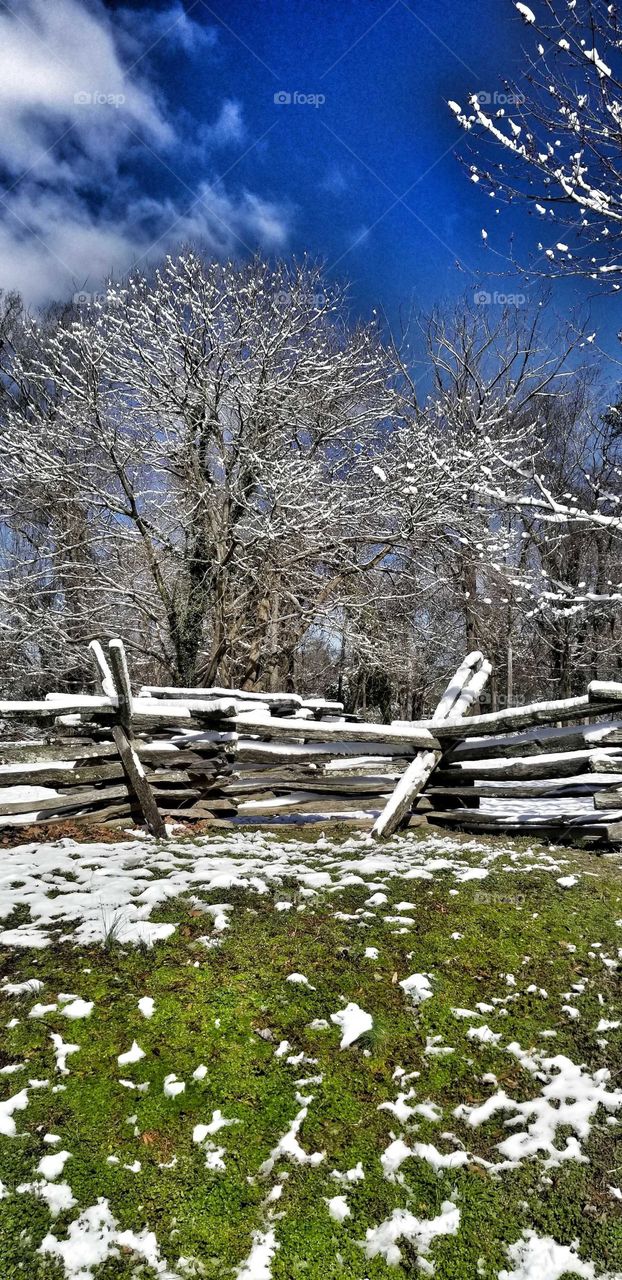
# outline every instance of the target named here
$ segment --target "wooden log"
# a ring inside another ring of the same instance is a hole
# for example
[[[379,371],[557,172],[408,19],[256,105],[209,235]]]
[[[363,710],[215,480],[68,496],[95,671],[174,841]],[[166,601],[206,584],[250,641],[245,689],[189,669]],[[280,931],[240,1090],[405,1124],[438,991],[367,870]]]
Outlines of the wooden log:
[[[597,810],[604,809],[618,809],[622,810],[622,788],[618,787],[607,788],[597,791],[594,797],[594,805]]]
[[[117,762],[84,768],[72,767],[69,761],[53,767],[44,764],[41,768],[31,764],[28,768],[9,766],[0,768],[0,788],[24,785],[47,786],[66,788],[103,782],[124,777],[124,773],[121,763]]]
[[[3,765],[23,763],[56,762],[68,764],[73,760],[79,760],[116,757],[117,751],[114,743],[86,744],[69,742],[61,740],[53,743],[46,741],[29,743],[21,742],[0,744],[0,761]]]
[[[63,795],[59,794],[11,801],[0,802],[0,816],[15,814],[33,813],[38,815],[47,812],[68,812],[73,809],[84,809],[87,805],[128,796],[130,791],[125,784],[98,789],[90,788],[77,788]],[[37,816],[33,821],[42,820]]]
[[[201,799],[203,793],[197,789],[183,788],[172,788],[153,787],[153,793],[155,798],[167,811],[171,807],[177,808],[192,804]]]
[[[90,715],[100,712],[110,716],[114,713],[114,707],[110,698],[87,695],[80,695],[79,705],[74,695],[67,695],[54,701],[17,701],[0,701],[0,720],[17,720],[24,723],[31,722],[51,722],[64,713],[75,713],[84,712]]]
[[[212,798],[197,796],[191,805],[186,806],[172,800],[170,807],[166,804],[164,796],[161,801],[165,813],[174,813],[187,814],[190,810],[195,811],[201,808],[206,812],[217,812],[235,814],[237,811],[237,807],[230,798],[217,796]]]
[[[613,807],[605,813],[595,810],[588,815],[558,816],[538,815],[502,817],[479,810],[475,811],[461,811],[453,810],[448,813],[434,810],[427,814],[428,820],[475,830],[487,829],[491,831],[501,830],[506,831],[528,832],[546,827],[565,833],[584,827],[598,827],[609,821],[622,821],[622,808],[617,809]]]
[[[377,839],[390,836],[413,805],[414,800],[424,787],[440,757],[440,752],[424,751],[410,764],[387,801],[372,830],[373,837]]]
[[[243,704],[230,700],[216,700],[205,702],[182,702],[135,698],[132,705],[132,719],[136,726],[148,728],[164,725],[194,727],[198,732],[207,725],[219,726],[228,716],[234,715]],[[106,727],[116,721],[116,708],[111,702],[102,700],[100,706],[94,701],[82,708],[53,702],[18,704],[30,710],[28,712],[12,713],[13,717],[24,721],[60,718],[68,727],[95,724]]]
[[[295,713],[303,709],[311,711],[314,716],[343,714],[343,702],[327,700],[321,697],[312,697],[304,698],[297,694],[281,692],[260,692],[248,690],[207,687],[142,686],[139,696],[158,699],[162,698],[193,702],[216,698],[230,699],[255,706],[265,706],[280,714]]]
[[[297,797],[285,796],[271,799],[242,802],[238,807],[239,817],[279,814],[335,813],[366,812],[377,814],[382,807],[383,801],[377,804],[367,803],[356,804],[351,798],[330,798],[325,795],[305,798],[305,793],[298,793]]]
[[[308,698],[302,700],[302,709],[311,711],[317,719],[327,716],[340,717],[344,712],[344,706],[342,702],[326,700],[322,698]],[[347,714],[346,719],[352,721],[358,721],[359,717],[354,714]]]
[[[234,749],[238,741],[239,735],[233,730],[210,730],[206,729],[196,730],[188,730],[184,729],[180,734],[172,736],[171,741],[176,745],[198,751],[207,751],[211,748],[230,747]]]
[[[228,791],[240,794],[269,789],[274,792],[283,791],[306,791],[311,790],[319,794],[385,795],[390,794],[391,780],[384,776],[363,778],[342,777],[336,776],[328,780],[322,775],[309,774],[303,777],[285,777],[281,775],[274,777],[269,773],[252,778],[241,780],[233,779],[227,783]]]
[[[71,822],[112,825],[117,826],[126,826],[128,821],[132,819],[132,809],[129,803],[124,805],[120,803],[93,811],[89,810],[83,813],[72,813]]]
[[[355,757],[351,759],[342,757],[331,760],[319,766],[319,770],[327,777],[337,774],[341,776],[352,775],[350,776],[365,775],[371,772],[375,775],[385,775],[389,778],[398,779],[411,762],[412,756],[397,756],[377,757],[370,757]]]
[[[34,825],[38,822],[48,824],[59,822],[102,824],[108,825],[121,819],[127,820],[131,819],[131,806],[129,802],[120,801],[97,809],[90,807],[83,811],[73,811],[69,814],[64,810],[57,813],[47,811],[39,817],[34,813],[25,818],[17,816],[10,817],[0,817],[0,829],[15,828]]]
[[[603,681],[593,680],[588,686],[588,696],[591,702],[609,702],[613,701],[618,703],[622,701],[622,683],[610,681]]]
[[[589,796],[602,791],[604,775],[593,775],[586,773],[564,780],[534,780],[502,784],[494,782],[481,782],[468,787],[435,785],[427,789],[425,795],[435,801],[433,808],[438,809],[445,807],[446,798],[464,799],[468,802],[471,797],[495,799],[500,798],[531,799]],[[622,773],[619,777],[622,784]]]
[[[615,721],[609,724],[591,724],[583,726],[568,726],[557,729],[549,727],[538,728],[506,736],[490,736],[469,739],[452,746],[445,756],[445,761],[450,764],[468,760],[518,755],[523,756],[559,751],[603,748],[622,744],[622,722]]]
[[[480,665],[484,660],[484,655],[479,651],[474,651],[465,657],[447,686],[435,710],[433,718],[436,722],[448,718],[456,701],[461,694],[464,687],[473,671],[478,669]]]
[[[522,729],[540,725],[552,725],[599,714],[619,713],[619,702],[611,700],[599,704],[598,709],[586,694],[571,698],[532,704],[527,706],[508,708],[475,716],[465,720],[446,721],[438,726],[431,721],[420,722],[434,731],[445,743],[446,739],[480,736],[488,731],[492,733]]]
[[[166,836],[166,827],[158,806],[156,797],[146,777],[144,768],[134,747],[132,737],[133,698],[124,647],[121,640],[111,640],[108,647],[111,669],[118,700],[120,724],[113,727],[113,736],[126,772],[127,778],[149,830],[155,837],[162,838]]]
[[[179,824],[190,824],[196,821],[208,822],[210,826],[217,829],[230,830],[235,830],[233,819],[236,817],[234,811],[229,818],[215,815],[206,806],[198,805],[190,809],[181,810],[177,812],[173,811],[169,816],[174,823]]]
[[[122,770],[114,747],[114,759],[93,763],[89,761],[56,758],[51,760],[42,759],[29,762],[12,762],[0,765],[0,788],[15,785],[53,785],[60,784],[71,785],[78,782],[94,782],[122,775]]]
[[[239,713],[250,714],[258,713],[269,714],[269,710],[262,704],[258,704],[252,712],[243,701],[237,701],[231,697],[207,699],[161,699],[135,697],[132,706],[132,716],[138,723],[143,720],[168,721],[177,718],[181,721],[193,719],[199,722],[213,720],[216,726],[222,721]]]
[[[365,760],[373,756],[380,756],[390,764],[397,760],[401,762],[412,759],[416,753],[416,747],[410,752],[404,745],[378,742],[341,742],[337,740],[329,743],[311,742],[305,744],[293,742],[288,744],[267,742],[240,736],[235,759],[242,762],[268,764],[272,762],[290,763],[295,761],[328,766],[337,761],[346,760],[350,757]]]
[[[285,739],[297,738],[312,742],[369,742],[417,748],[439,749],[439,744],[427,727],[416,724],[407,728],[395,729],[391,726],[366,723],[327,724],[322,722],[291,720],[276,717],[266,718],[261,720],[238,714],[232,717],[232,724],[249,734],[267,734],[270,738]]]
[[[299,708],[304,704],[301,695],[287,693],[257,692],[246,690],[209,687],[143,686],[139,693],[139,697],[174,700],[203,700],[220,699],[253,702],[276,708],[285,707]],[[341,708],[341,704],[332,704]]]
[[[596,750],[592,752],[590,766],[595,772],[604,774],[622,772],[620,765],[620,759],[617,753],[603,750]]]
[[[109,641],[109,666],[99,642],[93,641],[89,646],[95,666],[96,673],[103,688],[114,687],[116,693],[119,722],[112,727],[112,733],[125,773],[128,785],[136,800],[149,831],[155,836],[161,838],[166,836],[166,828],[141,762],[132,740],[132,692],[124,649],[121,640]]]
[[[566,844],[593,840],[599,842],[611,841],[611,832],[617,830],[622,834],[622,821],[603,817],[602,822],[585,820],[580,824],[569,826],[564,820],[541,818],[518,822],[511,820],[495,820],[493,816],[471,811],[454,811],[447,813],[433,811],[425,815],[428,823],[432,826],[461,830],[467,833],[480,834],[540,837],[556,843]]]
[[[454,765],[442,768],[437,776],[439,785],[460,785],[463,780],[470,779],[486,780],[503,779],[516,779],[559,778],[582,773],[586,769],[591,770],[594,753],[588,749],[523,757],[515,757],[464,761]],[[596,753],[596,765],[602,757],[602,753]],[[622,763],[622,751],[616,758]]]
[[[407,769],[395,788],[371,831],[374,839],[391,836],[413,805],[416,798],[424,789],[440,759],[440,752],[422,751]],[[491,672],[491,667],[478,650],[467,656],[459,668],[440,701],[433,716],[433,724],[441,723],[450,715],[460,719],[479,696]]]

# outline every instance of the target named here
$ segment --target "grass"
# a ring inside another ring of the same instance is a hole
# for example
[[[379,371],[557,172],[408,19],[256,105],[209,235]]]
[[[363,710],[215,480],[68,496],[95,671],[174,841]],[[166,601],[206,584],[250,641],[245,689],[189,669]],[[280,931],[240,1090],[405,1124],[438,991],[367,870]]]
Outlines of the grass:
[[[113,931],[103,947],[79,948],[60,942],[39,953],[5,952],[4,970],[12,981],[37,976],[44,990],[18,998],[0,994],[0,1025],[19,1019],[2,1037],[0,1063],[24,1062],[23,1071],[0,1078],[0,1096],[8,1097],[33,1079],[50,1083],[30,1090],[28,1109],[16,1115],[18,1136],[0,1138],[0,1176],[9,1193],[0,1202],[0,1277],[4,1280],[63,1280],[66,1270],[51,1254],[37,1251],[49,1231],[61,1240],[78,1213],[104,1196],[121,1230],[153,1230],[171,1273],[215,1278],[234,1276],[250,1253],[253,1234],[273,1226],[279,1246],[265,1275],[277,1280],[375,1280],[419,1275],[416,1251],[403,1241],[398,1266],[364,1254],[365,1235],[402,1206],[424,1219],[434,1218],[449,1198],[461,1209],[460,1231],[435,1241],[429,1256],[439,1280],[495,1279],[508,1262],[507,1249],[527,1227],[577,1249],[601,1271],[622,1272],[622,1207],[608,1189],[622,1184],[621,1132],[600,1111],[582,1148],[589,1162],[570,1160],[549,1169],[539,1157],[496,1176],[477,1163],[438,1172],[425,1160],[411,1156],[401,1167],[402,1181],[385,1178],[379,1157],[395,1135],[450,1151],[458,1145],[440,1135],[451,1131],[473,1155],[497,1162],[496,1144],[511,1134],[502,1112],[474,1131],[451,1113],[459,1104],[483,1102],[495,1089],[481,1077],[494,1072],[499,1087],[518,1100],[534,1097],[542,1086],[502,1047],[509,1042],[569,1057],[592,1071],[608,1065],[614,1087],[622,1084],[622,1030],[608,1031],[606,1047],[595,1030],[600,1018],[622,1018],[619,973],[601,958],[617,958],[622,941],[622,876],[616,861],[563,850],[563,873],[579,873],[579,885],[564,891],[550,871],[528,868],[537,858],[499,859],[485,880],[458,884],[451,871],[437,871],[432,880],[382,879],[389,905],[368,909],[369,882],[306,897],[295,879],[264,895],[241,889],[200,894],[205,904],[228,901],[230,924],[219,946],[207,949],[201,939],[212,931],[212,917],[186,900],[170,901],[151,918],[178,923],[173,937],[151,949],[119,946]],[[71,1154],[63,1173],[77,1204],[53,1220],[43,1199],[15,1188],[36,1178],[37,1162],[54,1149],[42,1141],[51,1131]],[[307,1153],[326,1152],[318,1166],[279,1160],[269,1178],[258,1171],[303,1104],[295,1095],[314,1095],[297,1137]],[[337,1029],[310,1029],[352,1000],[373,1016],[373,1031],[342,1052]],[[501,1048],[468,1039],[469,1020],[456,1018],[451,1009],[515,995],[482,1019],[503,1035]],[[203,1148],[192,1141],[193,1125],[209,1122],[215,1109],[237,1122],[215,1135],[214,1144],[225,1148],[225,1172],[207,1169]],[[417,1103],[432,1100],[444,1113],[437,1124],[418,1116],[404,1125],[380,1105],[414,1085]],[[126,1245],[93,1271],[98,1280],[159,1274]],[[42,1018],[27,1017],[34,1002],[53,1003],[60,990],[95,1002],[91,1018],[73,1022],[56,1011]],[[414,1010],[398,981],[414,972],[433,973],[433,997]],[[69,1075],[56,1075],[51,1032],[81,1046],[68,1060]],[[342,1225],[330,1217],[325,1200],[344,1193],[352,1214]],[[342,1187],[329,1175],[362,1161],[366,1179]],[[564,994],[585,981],[576,1021],[563,1012]],[[116,1059],[136,1039],[146,1055],[138,1064],[120,1067]],[[296,1067],[274,1053],[282,1039],[307,1058]],[[187,1083],[183,1094],[166,1098],[162,1083],[171,1072]],[[480,866],[481,852],[455,840],[462,860]],[[146,994],[156,1001],[153,1018],[143,1019],[136,1002]],[[455,1053],[429,1057],[424,1050],[433,1036]],[[285,981],[294,970],[305,974],[315,990]],[[420,1074],[406,1086],[393,1078],[396,1068]],[[283,1194],[269,1210],[266,1194],[281,1181]],[[146,1092],[124,1088],[119,1078],[150,1086]],[[385,920],[387,914],[410,917],[409,927]],[[275,911],[275,898],[293,902],[289,911]],[[192,1079],[200,1062],[208,1067],[204,1080]],[[367,947],[378,947],[378,961],[364,958]],[[318,1075],[322,1083],[299,1085],[295,1081]],[[414,904],[414,910],[394,912],[401,900]]]

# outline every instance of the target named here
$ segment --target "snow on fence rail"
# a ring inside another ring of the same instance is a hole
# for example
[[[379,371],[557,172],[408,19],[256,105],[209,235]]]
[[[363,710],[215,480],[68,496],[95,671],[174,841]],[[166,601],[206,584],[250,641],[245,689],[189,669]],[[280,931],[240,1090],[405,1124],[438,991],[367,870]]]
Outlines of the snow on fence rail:
[[[0,826],[60,820],[123,823],[133,817],[158,836],[165,834],[165,820],[208,820],[215,823],[345,822],[370,828],[375,838],[388,837],[399,825],[429,823],[472,831],[523,833],[595,843],[622,841],[622,684],[592,682],[585,696],[482,714],[473,712],[492,668],[479,651],[463,660],[430,720],[369,725],[345,714],[341,703],[287,693],[264,693],[216,688],[145,687],[133,695],[122,641],[110,641],[107,654],[97,641],[90,644],[98,693],[78,695],[52,693],[40,701],[0,702],[0,720],[6,728],[0,745]],[[37,740],[23,736],[35,727]]]

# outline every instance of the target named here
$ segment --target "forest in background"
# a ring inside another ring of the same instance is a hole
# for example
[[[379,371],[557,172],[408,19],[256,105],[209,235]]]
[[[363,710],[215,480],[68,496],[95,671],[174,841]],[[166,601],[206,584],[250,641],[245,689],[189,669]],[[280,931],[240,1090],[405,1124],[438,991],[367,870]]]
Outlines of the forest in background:
[[[32,316],[14,293],[0,294],[0,662],[7,696],[86,688],[91,679],[86,646],[94,637],[124,636],[136,681],[318,691],[376,718],[415,717],[428,709],[464,651],[482,648],[494,665],[488,701],[493,706],[583,691],[589,679],[618,678],[622,665],[621,473],[622,401],[611,389],[616,377],[595,358],[597,333],[561,321],[552,306],[477,289],[451,310],[412,319],[394,336],[383,321],[352,325],[346,292],[309,259],[215,263],[195,247],[182,247],[155,267]],[[468,141],[467,178],[498,205],[506,199],[541,221],[541,240],[530,264],[511,263],[481,228],[495,270],[513,268],[516,279],[554,281],[560,277],[583,278],[595,293],[622,289],[622,76],[618,11],[603,0],[542,0],[537,12],[516,3],[529,39],[523,75],[500,94],[473,93],[466,104],[448,102]]]
[[[190,249],[84,303],[53,307],[43,316],[28,315],[17,296],[4,296],[0,323],[2,531],[0,660],[6,694],[32,696],[54,689],[78,690],[90,685],[88,640],[123,635],[137,681],[294,689],[344,698],[347,708],[382,718],[420,716],[464,651],[482,647],[493,663],[492,704],[584,691],[587,679],[616,676],[622,665],[619,499],[622,437],[617,413],[584,357],[585,335],[561,334],[551,311],[470,303],[421,321],[428,358],[414,370],[408,358],[414,327],[388,341],[380,324],[350,326],[346,293],[309,262],[212,263]]]

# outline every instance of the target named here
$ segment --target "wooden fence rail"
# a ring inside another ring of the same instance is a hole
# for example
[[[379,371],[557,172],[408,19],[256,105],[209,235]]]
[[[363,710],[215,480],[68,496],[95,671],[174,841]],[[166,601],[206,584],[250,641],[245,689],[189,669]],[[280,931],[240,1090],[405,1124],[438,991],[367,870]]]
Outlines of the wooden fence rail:
[[[386,838],[402,825],[427,823],[477,832],[511,832],[598,844],[622,840],[622,684],[593,682],[584,696],[477,714],[476,708],[492,668],[480,651],[465,657],[430,718],[416,722],[362,723],[335,701],[283,692],[145,686],[134,695],[122,641],[113,639],[105,649],[97,640],[90,645],[96,683],[95,694],[51,694],[39,701],[0,701],[0,720],[6,727],[0,746],[0,826],[60,820],[125,824],[132,817],[162,839],[168,820],[207,820],[224,826],[236,823],[343,822],[368,828],[376,839]]]

